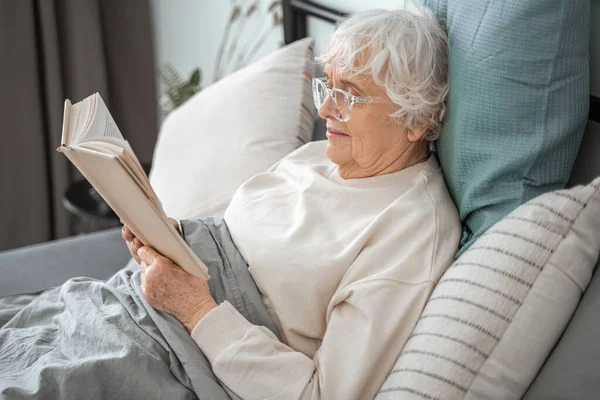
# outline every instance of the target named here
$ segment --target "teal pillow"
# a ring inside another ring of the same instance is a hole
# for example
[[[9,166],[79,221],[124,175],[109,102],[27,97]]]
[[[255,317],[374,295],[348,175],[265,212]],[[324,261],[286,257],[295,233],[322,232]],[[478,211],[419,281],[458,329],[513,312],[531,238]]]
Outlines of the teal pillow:
[[[545,192],[565,187],[586,126],[589,104],[589,59],[590,1],[518,0],[493,1],[489,0],[425,0],[424,5],[431,9],[446,24],[450,42],[450,87],[447,112],[440,139],[436,146],[448,187],[457,205],[464,228],[460,254],[492,225],[523,203]]]

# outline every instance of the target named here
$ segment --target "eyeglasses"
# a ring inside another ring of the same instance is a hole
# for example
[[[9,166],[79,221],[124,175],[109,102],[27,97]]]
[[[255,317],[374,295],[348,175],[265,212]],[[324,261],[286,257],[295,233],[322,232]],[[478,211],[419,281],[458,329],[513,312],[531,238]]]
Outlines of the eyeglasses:
[[[378,97],[363,97],[355,96],[341,89],[331,89],[326,86],[326,78],[313,78],[312,82],[313,98],[316,108],[319,109],[327,99],[327,97],[330,97],[330,103],[331,111],[337,120],[344,122],[349,121],[353,104],[358,103],[365,103],[379,99]]]

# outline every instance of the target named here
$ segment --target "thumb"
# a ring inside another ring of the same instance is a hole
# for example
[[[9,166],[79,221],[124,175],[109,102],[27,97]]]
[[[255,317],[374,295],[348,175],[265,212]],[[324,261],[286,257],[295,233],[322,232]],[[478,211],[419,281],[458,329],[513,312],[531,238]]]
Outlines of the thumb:
[[[150,247],[146,246],[142,246],[137,250],[137,254],[144,263],[148,265],[152,264],[155,261],[160,257],[160,254],[155,250]]]

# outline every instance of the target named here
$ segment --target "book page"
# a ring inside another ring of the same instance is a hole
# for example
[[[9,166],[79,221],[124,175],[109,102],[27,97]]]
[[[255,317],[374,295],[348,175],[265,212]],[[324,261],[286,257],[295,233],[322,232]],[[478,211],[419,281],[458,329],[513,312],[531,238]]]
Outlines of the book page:
[[[77,143],[77,138],[84,126],[87,116],[90,112],[89,107],[89,99],[87,103],[81,102],[71,106],[70,100],[65,100],[65,114],[63,118],[63,140],[61,144],[66,146],[70,146]]]
[[[69,109],[68,119],[63,120],[63,137],[66,136],[67,142],[62,144],[72,145],[95,138],[99,138],[106,137],[120,140],[124,139],[100,95],[96,93],[73,105],[67,106],[68,99],[65,103],[65,109]],[[68,133],[65,136],[65,129]]]
[[[191,249],[163,213],[159,212],[122,165],[115,155],[96,151],[81,147],[76,147],[71,150],[63,148],[63,152],[95,188],[113,210],[125,223],[144,245],[148,245],[154,248],[160,253],[169,258],[186,271],[206,280],[210,279],[207,268],[204,264]]]
[[[70,122],[72,105],[70,101],[67,99],[64,104],[63,121],[62,129],[61,146],[68,146],[70,138],[69,131]]]

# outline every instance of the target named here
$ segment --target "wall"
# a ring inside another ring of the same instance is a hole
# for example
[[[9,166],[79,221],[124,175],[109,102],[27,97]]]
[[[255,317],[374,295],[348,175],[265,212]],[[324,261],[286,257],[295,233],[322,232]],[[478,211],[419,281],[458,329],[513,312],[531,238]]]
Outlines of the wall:
[[[392,9],[403,8],[406,2],[405,0],[382,0],[366,2],[362,0],[318,0],[316,2],[325,6],[347,13],[351,13],[374,8]],[[315,18],[310,17],[308,21],[308,29],[309,35],[316,38],[315,49],[315,53],[319,54],[326,43],[327,39],[333,30],[333,25]]]
[[[187,77],[194,68],[200,67],[203,75],[203,87],[212,82],[214,75],[214,65],[220,41],[224,31],[232,6],[232,1],[216,0],[152,0],[154,25],[155,29],[155,49],[157,66],[169,61],[181,73]],[[403,4],[405,0],[381,0],[366,2],[362,0],[322,0],[318,3],[348,12],[353,12],[375,7],[393,9]],[[270,0],[260,0],[259,12],[250,20],[244,30],[246,34],[241,38],[242,46],[252,39],[252,34],[264,19]],[[261,50],[254,59],[261,57],[277,49],[283,41],[282,28],[270,35]],[[315,34],[322,38],[327,38],[333,25],[321,22],[310,21],[309,28]],[[245,6],[250,4],[251,0],[243,0],[239,3]],[[322,44],[320,40],[317,46],[317,52]]]
[[[187,77],[194,68],[200,67],[202,72],[202,85],[205,86],[212,82],[214,75],[214,65],[221,39],[232,8],[232,2],[221,0],[152,0],[154,25],[155,29],[155,54],[158,66],[168,61],[182,74]],[[242,32],[246,33],[240,39],[238,48],[248,48],[247,44],[252,43],[257,31],[261,32],[261,28],[267,14],[267,8],[271,1],[261,0],[258,11],[248,21]],[[282,41],[282,30],[278,29],[271,33],[256,58],[271,52],[279,46]],[[252,1],[242,0],[240,4],[246,8]]]

